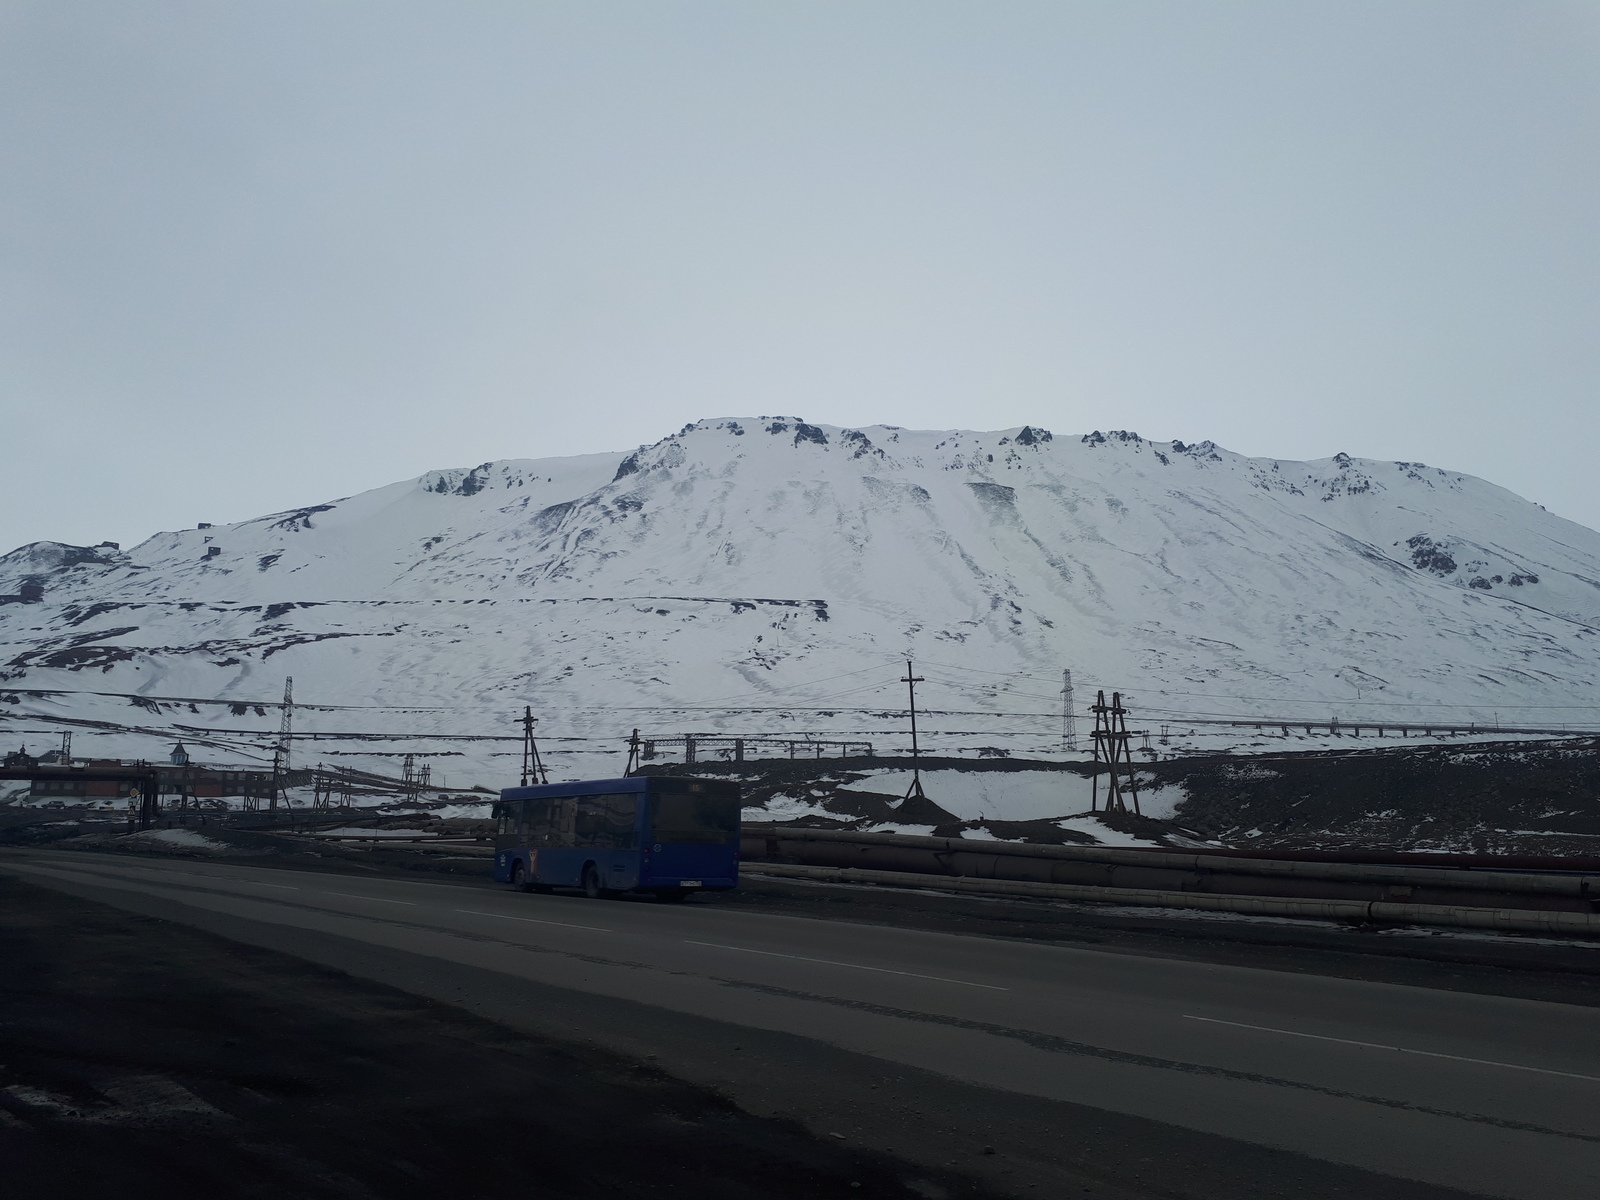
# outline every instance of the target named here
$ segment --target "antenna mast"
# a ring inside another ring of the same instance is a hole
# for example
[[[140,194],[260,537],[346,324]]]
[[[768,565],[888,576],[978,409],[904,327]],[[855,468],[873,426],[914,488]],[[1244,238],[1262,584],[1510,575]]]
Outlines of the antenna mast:
[[[922,677],[915,676],[912,661],[907,659],[907,675],[900,681],[907,683],[909,696],[913,767],[913,779],[902,803],[915,799],[927,800],[920,779],[920,753],[916,723],[915,684],[926,680]]]
[[[525,706],[525,713],[519,722],[523,729],[523,760],[521,776],[521,786],[529,786],[530,776],[536,784],[548,784],[548,778],[537,747],[534,735],[534,726],[538,720],[531,715],[531,706]]]

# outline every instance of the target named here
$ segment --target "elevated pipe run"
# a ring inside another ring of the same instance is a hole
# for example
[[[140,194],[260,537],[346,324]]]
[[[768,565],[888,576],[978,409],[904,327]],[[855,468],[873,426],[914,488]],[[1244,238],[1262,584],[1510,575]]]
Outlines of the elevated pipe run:
[[[1527,907],[1593,913],[1600,904],[1600,876],[1314,862],[1106,847],[1048,846],[935,837],[745,825],[742,850],[746,861],[788,860],[814,866],[866,869],[1106,888],[1152,888],[1183,893],[1260,894],[1333,901],[1381,902],[1408,901],[1477,906],[1493,895],[1528,897]]]
[[[1153,889],[1064,885],[1024,881],[955,877],[937,878],[918,873],[757,862],[742,869],[749,874],[847,884],[887,885],[996,896],[1013,896],[1135,906],[1192,909],[1262,916],[1318,919],[1362,923],[1393,923],[1578,937],[1600,937],[1600,914],[1372,901],[1323,900],[1183,892]]]

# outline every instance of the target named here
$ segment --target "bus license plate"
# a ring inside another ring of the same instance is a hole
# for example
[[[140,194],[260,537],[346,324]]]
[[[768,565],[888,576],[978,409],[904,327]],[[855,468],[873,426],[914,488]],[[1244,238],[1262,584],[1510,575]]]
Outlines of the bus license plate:
[[[688,888],[689,887],[702,887],[702,881],[696,880],[682,880],[680,886]]]

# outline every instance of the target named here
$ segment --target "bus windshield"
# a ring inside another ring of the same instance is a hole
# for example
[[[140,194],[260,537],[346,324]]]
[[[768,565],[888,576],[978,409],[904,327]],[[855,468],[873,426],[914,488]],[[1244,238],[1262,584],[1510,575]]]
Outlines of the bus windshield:
[[[741,805],[737,796],[681,793],[657,793],[650,797],[650,818],[653,841],[660,843],[724,844],[737,840],[740,829]]]

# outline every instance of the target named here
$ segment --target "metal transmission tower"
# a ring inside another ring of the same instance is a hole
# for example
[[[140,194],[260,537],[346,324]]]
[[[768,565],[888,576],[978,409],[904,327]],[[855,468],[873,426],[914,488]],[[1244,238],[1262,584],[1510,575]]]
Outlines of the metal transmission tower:
[[[638,728],[634,728],[628,743],[628,755],[624,773],[624,776],[632,776],[641,764],[641,753],[643,747]]]
[[[334,785],[332,777],[326,772],[323,763],[319,762],[313,776],[313,792],[312,811],[325,811],[331,808]]]
[[[1097,811],[1101,764],[1109,766],[1105,812],[1129,812],[1127,799],[1131,799],[1133,813],[1140,814],[1135,775],[1125,718],[1126,712],[1121,703],[1120,693],[1113,693],[1111,705],[1106,705],[1104,690],[1097,692],[1097,701],[1089,710],[1095,714],[1096,724],[1093,734],[1095,771],[1092,784],[1091,811]]]
[[[537,719],[531,715],[531,706],[525,706],[525,713],[519,722],[523,730],[523,761],[521,775],[521,786],[529,786],[530,776],[536,784],[548,784],[548,777],[540,756],[534,736],[534,729]]]
[[[282,753],[282,770],[286,775],[291,768],[291,756],[293,709],[293,684],[292,675],[285,679],[285,686],[281,717],[279,742]]]
[[[420,801],[422,792],[428,788],[431,782],[431,764],[425,762],[419,767],[416,763],[416,755],[408,752],[404,757],[402,769],[402,790],[413,803]]]
[[[287,676],[285,682],[284,698],[281,707],[281,717],[278,743],[274,750],[273,768],[274,784],[268,811],[276,812],[280,793],[287,806],[287,776],[290,769],[293,713],[293,676]]]
[[[915,684],[926,680],[922,677],[915,676],[912,661],[907,659],[907,675],[900,681],[907,683],[909,696],[913,767],[913,779],[901,805],[914,799],[927,801],[920,779],[920,753],[916,723]]]
[[[1063,699],[1062,714],[1062,742],[1064,751],[1073,751],[1077,750],[1074,695],[1073,683],[1070,668],[1063,671],[1064,684],[1061,694]]]

